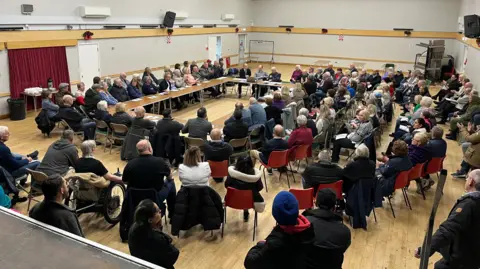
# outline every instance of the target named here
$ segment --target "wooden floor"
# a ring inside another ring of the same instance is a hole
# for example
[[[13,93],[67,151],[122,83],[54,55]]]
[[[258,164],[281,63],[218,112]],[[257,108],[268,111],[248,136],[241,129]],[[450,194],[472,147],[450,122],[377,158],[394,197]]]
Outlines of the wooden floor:
[[[388,203],[384,203],[384,208],[376,209],[378,224],[372,218],[368,220],[368,232],[361,229],[352,230],[352,243],[346,254],[343,268],[347,269],[394,268],[409,269],[418,267],[419,260],[413,257],[414,249],[422,243],[432,205],[434,188],[428,192],[426,202],[416,193],[413,185],[408,192],[413,208],[412,212],[405,206],[402,195],[398,192],[393,201],[397,218],[393,218]],[[206,240],[208,234],[199,229],[193,229],[174,242],[180,250],[180,256],[175,266],[177,268],[243,268],[243,261],[248,250],[256,243],[252,241],[253,219],[244,224],[241,211],[229,210],[225,234],[222,240],[218,231],[214,240]],[[29,113],[26,120],[14,122],[7,120],[0,120],[0,125],[7,125],[10,129],[11,135],[8,144],[14,153],[26,154],[36,149],[40,151],[40,158],[44,155],[49,145],[59,137],[59,133],[53,134],[51,138],[44,138],[36,127],[33,113]],[[128,253],[128,245],[120,242],[118,226],[110,227],[101,216],[94,214],[85,214],[80,217],[82,228],[87,238],[118,250]],[[273,199],[279,191],[288,189],[285,176],[279,181],[277,172],[268,179],[269,192],[261,192],[267,204],[265,213],[259,214],[256,241],[264,239],[276,224],[270,212]],[[445,219],[456,200],[463,192],[464,181],[452,179],[449,175],[445,188],[444,194],[437,213],[436,226]],[[224,99],[210,100],[205,103],[210,121],[217,127],[222,127],[224,120],[231,115],[236,99],[233,95]],[[119,148],[113,150],[112,154],[104,153],[102,148],[97,148],[96,155],[111,172],[115,172],[117,168],[123,169],[126,163],[119,160]],[[448,140],[448,155],[444,166],[450,173],[458,168],[463,153],[457,143]],[[195,117],[198,105],[174,113],[174,118],[183,121]],[[223,197],[226,191],[223,184],[216,184],[212,179],[210,185]],[[392,131],[388,130],[383,134],[381,150],[384,150],[391,139],[386,135]],[[280,72],[289,75],[293,67],[277,66]],[[301,188],[300,175],[296,173],[296,183],[292,183],[292,188]],[[26,202],[15,208],[26,215]],[[174,171],[175,183],[179,188],[178,173]],[[436,253],[431,260],[436,261],[440,257]],[[300,170],[304,169],[303,163]],[[247,100],[243,98],[246,105]]]

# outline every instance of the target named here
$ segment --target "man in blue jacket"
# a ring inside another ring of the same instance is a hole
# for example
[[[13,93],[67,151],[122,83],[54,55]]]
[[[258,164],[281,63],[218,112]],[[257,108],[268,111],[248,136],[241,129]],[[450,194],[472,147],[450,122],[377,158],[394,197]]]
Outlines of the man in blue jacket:
[[[253,126],[258,125],[263,125],[267,122],[266,113],[264,109],[257,101],[254,97],[252,97],[248,100],[250,104],[249,109],[251,113],[252,124]]]
[[[26,157],[21,155],[12,153],[8,146],[5,144],[9,139],[10,134],[7,126],[0,126],[0,165],[11,174],[14,178],[18,178],[23,177],[27,173],[26,169],[35,170],[40,163],[33,159],[36,159],[38,155],[38,151],[36,151],[26,156]],[[25,183],[26,179],[20,183]]]
[[[442,158],[446,156],[447,148],[447,144],[443,137],[443,129],[437,126],[434,126],[431,131],[431,140],[427,143],[426,147],[429,151],[431,155],[431,158]],[[422,185],[425,191],[431,188],[435,183],[428,174],[422,180]],[[427,169],[428,164],[431,160],[430,160],[425,164],[424,169]]]

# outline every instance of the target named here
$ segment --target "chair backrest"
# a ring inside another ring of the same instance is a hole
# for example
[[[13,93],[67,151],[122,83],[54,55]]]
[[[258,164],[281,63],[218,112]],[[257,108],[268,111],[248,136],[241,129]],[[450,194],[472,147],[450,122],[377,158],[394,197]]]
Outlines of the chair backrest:
[[[228,160],[226,160],[219,162],[212,161],[208,160],[209,165],[211,170],[211,177],[214,178],[222,178],[228,176],[228,167],[229,163]]]
[[[199,147],[203,147],[205,143],[205,141],[204,140],[200,138],[196,138],[184,137],[185,142],[187,146],[187,148],[195,146]]]
[[[96,128],[99,129],[107,129],[108,131],[108,126],[106,122],[102,120],[95,119],[96,124]]]
[[[438,158],[433,158],[428,162],[424,172],[423,175],[431,174],[439,172],[443,167],[443,162],[445,158],[446,157],[436,157]]]
[[[407,186],[409,181],[409,174],[411,170],[412,169],[404,171],[403,171],[399,173],[396,177],[395,181],[394,190],[403,188]]]
[[[299,145],[295,150],[295,160],[303,160],[308,157],[308,150],[311,145]]]
[[[314,189],[313,188],[310,188],[306,189],[290,189],[289,192],[291,193],[297,198],[300,210],[312,208],[314,207],[313,197],[314,193]]]
[[[34,180],[40,184],[48,178],[48,177],[45,173],[38,171],[32,170],[27,168],[26,171],[32,176],[32,180]]]
[[[279,168],[287,165],[288,163],[288,155],[289,151],[287,150],[283,150],[285,151],[272,151],[270,154],[268,161],[268,166],[272,167],[273,168]]]
[[[421,177],[422,173],[425,163],[418,163],[412,168],[411,168],[409,173],[408,178],[409,181],[417,179]]]
[[[239,190],[229,187],[228,186],[227,191],[225,198],[225,206],[241,210],[254,208],[253,192],[250,190]]]
[[[125,134],[125,136],[129,129],[126,125],[122,124],[120,124],[110,123],[110,127],[111,127],[113,131],[113,135],[118,134]]]
[[[329,188],[333,190],[336,194],[337,201],[343,199],[343,180],[341,180],[335,181],[337,182],[326,184],[319,184],[317,188],[317,192],[315,195],[315,197],[317,197],[318,191],[322,189],[327,189]]]
[[[241,148],[245,147],[247,143],[248,137],[244,137],[246,138],[234,139],[232,139],[229,141],[230,145],[234,148]]]

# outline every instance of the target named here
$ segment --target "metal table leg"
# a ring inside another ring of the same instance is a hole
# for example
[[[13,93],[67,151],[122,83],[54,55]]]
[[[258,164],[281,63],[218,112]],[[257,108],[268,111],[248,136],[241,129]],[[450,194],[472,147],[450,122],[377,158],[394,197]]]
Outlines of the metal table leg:
[[[28,103],[28,99],[26,94],[24,94],[25,109],[26,114],[27,113]]]
[[[201,107],[203,107],[203,103],[204,99],[203,101],[204,97],[204,89],[202,89],[199,91],[200,97],[200,101]]]
[[[34,108],[35,114],[37,111],[37,104],[36,99],[37,101],[37,96],[35,95],[32,96],[34,104]]]

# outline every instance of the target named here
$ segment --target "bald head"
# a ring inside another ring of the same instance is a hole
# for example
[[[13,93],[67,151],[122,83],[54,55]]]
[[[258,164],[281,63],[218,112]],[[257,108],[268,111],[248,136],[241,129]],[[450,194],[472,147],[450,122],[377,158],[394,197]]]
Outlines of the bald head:
[[[221,140],[221,138],[222,134],[220,129],[216,128],[211,131],[210,136],[212,140]]]
[[[144,107],[140,106],[138,108],[137,106],[134,110],[134,112],[137,118],[143,118],[145,116],[145,112],[146,112]]]
[[[274,127],[273,134],[274,132],[274,137],[281,138],[284,136],[284,130],[282,126],[281,125],[277,125]]]
[[[244,107],[243,103],[242,102],[238,102],[235,104],[235,108],[238,109],[243,109]]]
[[[257,103],[257,100],[253,97],[252,96],[249,100],[250,105]]]
[[[141,140],[137,143],[136,147],[139,154],[140,155],[152,155],[153,152],[152,147],[149,141],[147,140]]]
[[[471,88],[469,89],[473,88],[473,83],[469,82],[465,84],[464,88]]]
[[[124,78],[125,80],[127,76],[125,72],[121,72],[123,73],[120,73],[120,78],[124,80]]]

